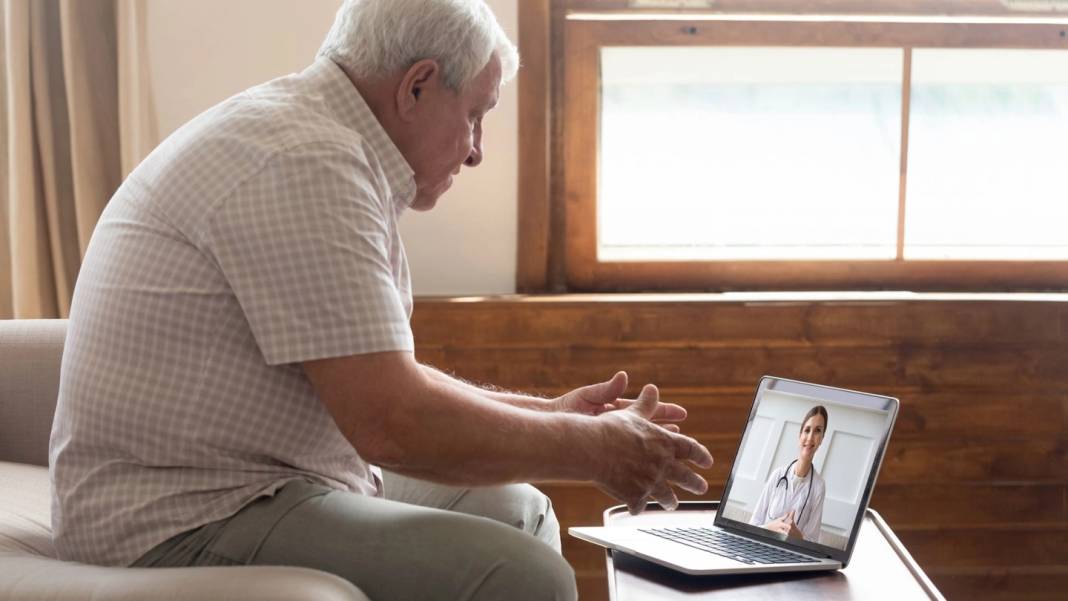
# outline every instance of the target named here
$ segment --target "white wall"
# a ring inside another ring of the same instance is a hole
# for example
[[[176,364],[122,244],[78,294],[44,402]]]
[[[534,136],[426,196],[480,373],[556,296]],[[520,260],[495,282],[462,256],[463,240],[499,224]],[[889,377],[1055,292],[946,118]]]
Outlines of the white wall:
[[[161,139],[207,108],[233,94],[274,77],[301,70],[311,62],[341,0],[153,0],[147,3],[148,59]],[[515,81],[503,88],[497,109],[486,118],[484,139],[485,157],[481,166],[462,175],[434,210],[425,214],[409,212],[401,224],[411,266],[415,295],[512,293],[515,289],[518,115]],[[487,0],[513,41],[518,41],[517,0]]]

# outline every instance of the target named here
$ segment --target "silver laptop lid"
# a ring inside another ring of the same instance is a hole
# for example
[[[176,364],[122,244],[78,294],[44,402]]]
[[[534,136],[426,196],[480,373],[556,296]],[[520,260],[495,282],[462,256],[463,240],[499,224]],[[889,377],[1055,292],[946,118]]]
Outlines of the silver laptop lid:
[[[844,567],[851,556],[900,405],[896,398],[765,376],[761,380],[714,523],[721,528],[747,533],[775,545],[840,561]],[[785,526],[787,514],[794,525],[791,537],[768,529]],[[814,468],[799,476],[797,471],[807,460]]]

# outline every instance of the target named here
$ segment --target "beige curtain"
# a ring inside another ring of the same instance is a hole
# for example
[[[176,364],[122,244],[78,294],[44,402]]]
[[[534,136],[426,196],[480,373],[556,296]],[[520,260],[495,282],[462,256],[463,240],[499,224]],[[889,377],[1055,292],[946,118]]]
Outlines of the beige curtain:
[[[154,139],[151,114],[143,59],[143,0],[3,0],[1,99],[4,116],[0,137],[0,318],[67,317],[78,268],[98,217],[125,174],[147,151],[145,140]]]
[[[158,124],[148,67],[149,63],[147,50],[146,23],[147,0],[117,0],[118,30],[119,117],[122,172],[125,178],[151,151],[159,142]]]

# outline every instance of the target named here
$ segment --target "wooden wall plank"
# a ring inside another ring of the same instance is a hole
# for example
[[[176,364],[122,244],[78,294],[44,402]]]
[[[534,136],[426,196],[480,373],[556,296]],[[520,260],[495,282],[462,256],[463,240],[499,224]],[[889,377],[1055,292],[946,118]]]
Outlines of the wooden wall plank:
[[[1043,525],[1021,525],[974,527],[945,527],[918,529],[894,528],[896,533],[916,560],[923,566],[940,567],[971,567],[980,566],[999,567],[1068,566],[1068,527],[1063,524]]]
[[[963,524],[968,525],[986,525],[1006,522],[1040,524],[1065,522],[1068,517],[1062,503],[1057,502],[1065,493],[1066,485],[1062,482],[1046,484],[887,484],[877,483],[870,506],[884,517],[893,529],[920,526]]]
[[[553,302],[480,304],[476,312],[465,304],[429,300],[419,304],[426,309],[413,315],[413,327],[425,337],[422,347],[494,347],[518,345],[524,348],[558,347],[562,341],[574,341],[590,347],[627,348],[629,344],[645,348],[664,346],[686,347],[705,346],[723,347],[830,346],[943,345],[949,342],[956,346],[1056,346],[1064,340],[1068,317],[1063,303],[1025,303],[1026,311],[1016,303],[977,301],[953,302],[767,302],[763,303],[725,302]],[[450,327],[461,317],[469,326],[458,331]]]
[[[417,350],[417,358],[466,378],[516,389],[541,389],[559,385],[578,386],[608,378],[618,369],[627,370],[633,383],[662,382],[675,386],[704,387],[714,384],[739,389],[753,389],[761,376],[768,374],[800,380],[880,392],[887,388],[907,386],[925,390],[999,390],[1017,388],[1036,390],[1068,390],[1068,348],[928,348],[924,347],[848,348],[815,346],[810,348],[594,348],[575,344],[554,349],[507,348],[491,349],[460,347]]]
[[[994,568],[935,568],[928,571],[929,576],[937,580],[941,591],[948,599],[969,599],[982,598],[994,601],[1063,601],[1068,585],[1068,568],[1053,566],[1034,566],[1028,567]]]
[[[608,600],[608,587],[603,566],[600,570],[592,571],[577,571],[576,576],[577,586],[579,594],[579,599],[585,601]]]
[[[963,482],[1061,482],[1068,471],[1068,454],[1064,437],[1059,436],[1052,438],[956,439],[906,438],[890,439],[879,482],[906,483]]]

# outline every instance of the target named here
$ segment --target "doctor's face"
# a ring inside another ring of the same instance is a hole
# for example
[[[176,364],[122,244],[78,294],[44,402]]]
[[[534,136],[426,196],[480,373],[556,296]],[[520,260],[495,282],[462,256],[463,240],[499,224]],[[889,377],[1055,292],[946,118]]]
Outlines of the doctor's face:
[[[822,415],[817,414],[810,417],[802,426],[799,438],[799,450],[800,456],[808,461],[812,461],[814,455],[822,442],[825,431],[826,421]]]

